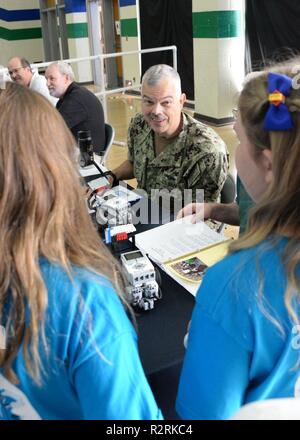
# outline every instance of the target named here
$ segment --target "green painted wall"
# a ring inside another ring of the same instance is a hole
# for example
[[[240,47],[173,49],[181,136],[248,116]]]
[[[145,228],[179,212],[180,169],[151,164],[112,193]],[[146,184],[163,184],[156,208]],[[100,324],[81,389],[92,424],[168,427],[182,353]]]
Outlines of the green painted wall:
[[[193,12],[193,38],[229,38],[236,37],[240,36],[241,30],[241,12],[236,10],[227,10],[223,11]]]
[[[133,19],[124,19],[120,21],[121,27],[121,36],[124,37],[137,37],[138,34],[137,29],[137,19],[135,18],[131,18]]]

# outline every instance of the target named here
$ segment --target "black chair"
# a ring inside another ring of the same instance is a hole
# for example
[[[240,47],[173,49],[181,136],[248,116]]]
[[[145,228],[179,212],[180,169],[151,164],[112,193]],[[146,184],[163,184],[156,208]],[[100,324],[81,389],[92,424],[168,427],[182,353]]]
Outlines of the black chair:
[[[236,184],[234,176],[230,173],[229,172],[226,179],[223,187],[221,191],[220,198],[221,203],[228,204],[232,203],[235,201],[236,197]],[[217,231],[221,233],[225,227],[225,223],[221,223],[217,230]]]
[[[105,163],[107,159],[109,152],[113,144],[115,134],[115,130],[114,129],[110,124],[106,123],[105,124],[105,145],[103,150],[101,153],[101,161],[100,163],[105,166]]]
[[[231,203],[235,201],[236,195],[236,184],[234,176],[230,173],[229,173],[226,179],[223,187],[221,191],[220,199],[221,203]]]

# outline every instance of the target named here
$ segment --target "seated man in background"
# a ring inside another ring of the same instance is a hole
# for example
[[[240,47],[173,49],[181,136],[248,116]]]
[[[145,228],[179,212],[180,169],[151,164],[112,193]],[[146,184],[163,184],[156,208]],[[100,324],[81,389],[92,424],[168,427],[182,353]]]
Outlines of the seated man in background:
[[[12,58],[8,62],[8,72],[12,81],[29,88],[39,93],[45,97],[55,106],[57,101],[57,99],[51,97],[47,85],[46,80],[44,76],[39,74],[38,71],[32,71],[29,61],[22,57],[17,56]]]
[[[151,197],[151,190],[160,190],[165,189],[169,191],[176,189],[180,190],[182,195],[184,189],[193,189],[193,200],[195,200],[196,189],[204,189],[204,201],[217,201],[227,175],[228,167],[227,149],[221,138],[210,128],[183,112],[183,107],[186,97],[181,90],[181,81],[177,72],[170,66],[161,64],[150,67],[143,76],[142,83],[142,114],[137,114],[130,123],[128,134],[128,159],[113,171],[116,180],[136,178],[138,183],[138,188],[144,189]]]
[[[61,115],[77,141],[78,132],[84,130],[90,130],[95,154],[100,154],[105,145],[105,136],[104,113],[101,103],[95,95],[84,87],[80,86],[74,82],[74,74],[70,65],[64,62],[61,61],[50,64],[46,70],[45,76],[47,81],[47,85],[51,95],[59,99],[56,106]]]

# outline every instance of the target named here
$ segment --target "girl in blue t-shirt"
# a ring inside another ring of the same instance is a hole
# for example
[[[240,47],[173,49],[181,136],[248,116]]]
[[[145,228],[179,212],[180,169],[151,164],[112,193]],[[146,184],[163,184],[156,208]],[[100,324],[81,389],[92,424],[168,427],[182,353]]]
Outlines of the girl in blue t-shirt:
[[[251,214],[246,233],[231,245],[230,255],[207,271],[197,296],[188,339],[188,344],[177,399],[177,410],[181,417],[191,419],[225,419],[231,416],[243,405],[249,402],[266,399],[297,396],[299,392],[299,350],[300,248],[300,90],[297,81],[295,65],[291,62],[260,73],[247,81],[240,95],[238,105],[238,117],[234,127],[239,139],[239,144],[236,151],[236,165],[240,179],[256,205]]]
[[[103,245],[88,215],[75,159],[75,141],[60,115],[43,96],[24,87],[8,82],[5,88],[0,90],[0,245],[1,249],[0,280],[0,418],[43,419],[155,419],[162,418],[145,377],[138,354],[135,332],[126,314],[123,285],[117,263]]]

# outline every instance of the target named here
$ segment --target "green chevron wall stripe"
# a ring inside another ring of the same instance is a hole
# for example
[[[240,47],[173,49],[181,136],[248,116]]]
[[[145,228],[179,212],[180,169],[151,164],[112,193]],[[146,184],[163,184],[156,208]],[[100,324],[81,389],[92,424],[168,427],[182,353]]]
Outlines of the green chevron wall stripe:
[[[8,29],[0,26],[0,39],[8,40],[9,41],[18,40],[37,39],[42,38],[42,32],[40,27],[20,29]],[[87,23],[72,23],[67,25],[68,38],[88,38],[88,28]]]
[[[131,18],[133,19],[124,19],[120,20],[121,26],[121,36],[124,37],[137,37],[138,34],[137,29],[137,19],[135,18]]]
[[[0,38],[6,40],[12,41],[13,40],[37,39],[42,38],[41,28],[40,27],[21,29],[9,29],[1,27],[0,28]]]
[[[88,38],[88,27],[87,23],[69,23],[71,24],[67,24],[67,30],[68,38]]]
[[[198,12],[193,13],[193,38],[228,38],[237,37],[241,35],[241,12],[237,10],[228,10],[224,11],[220,11]]]

